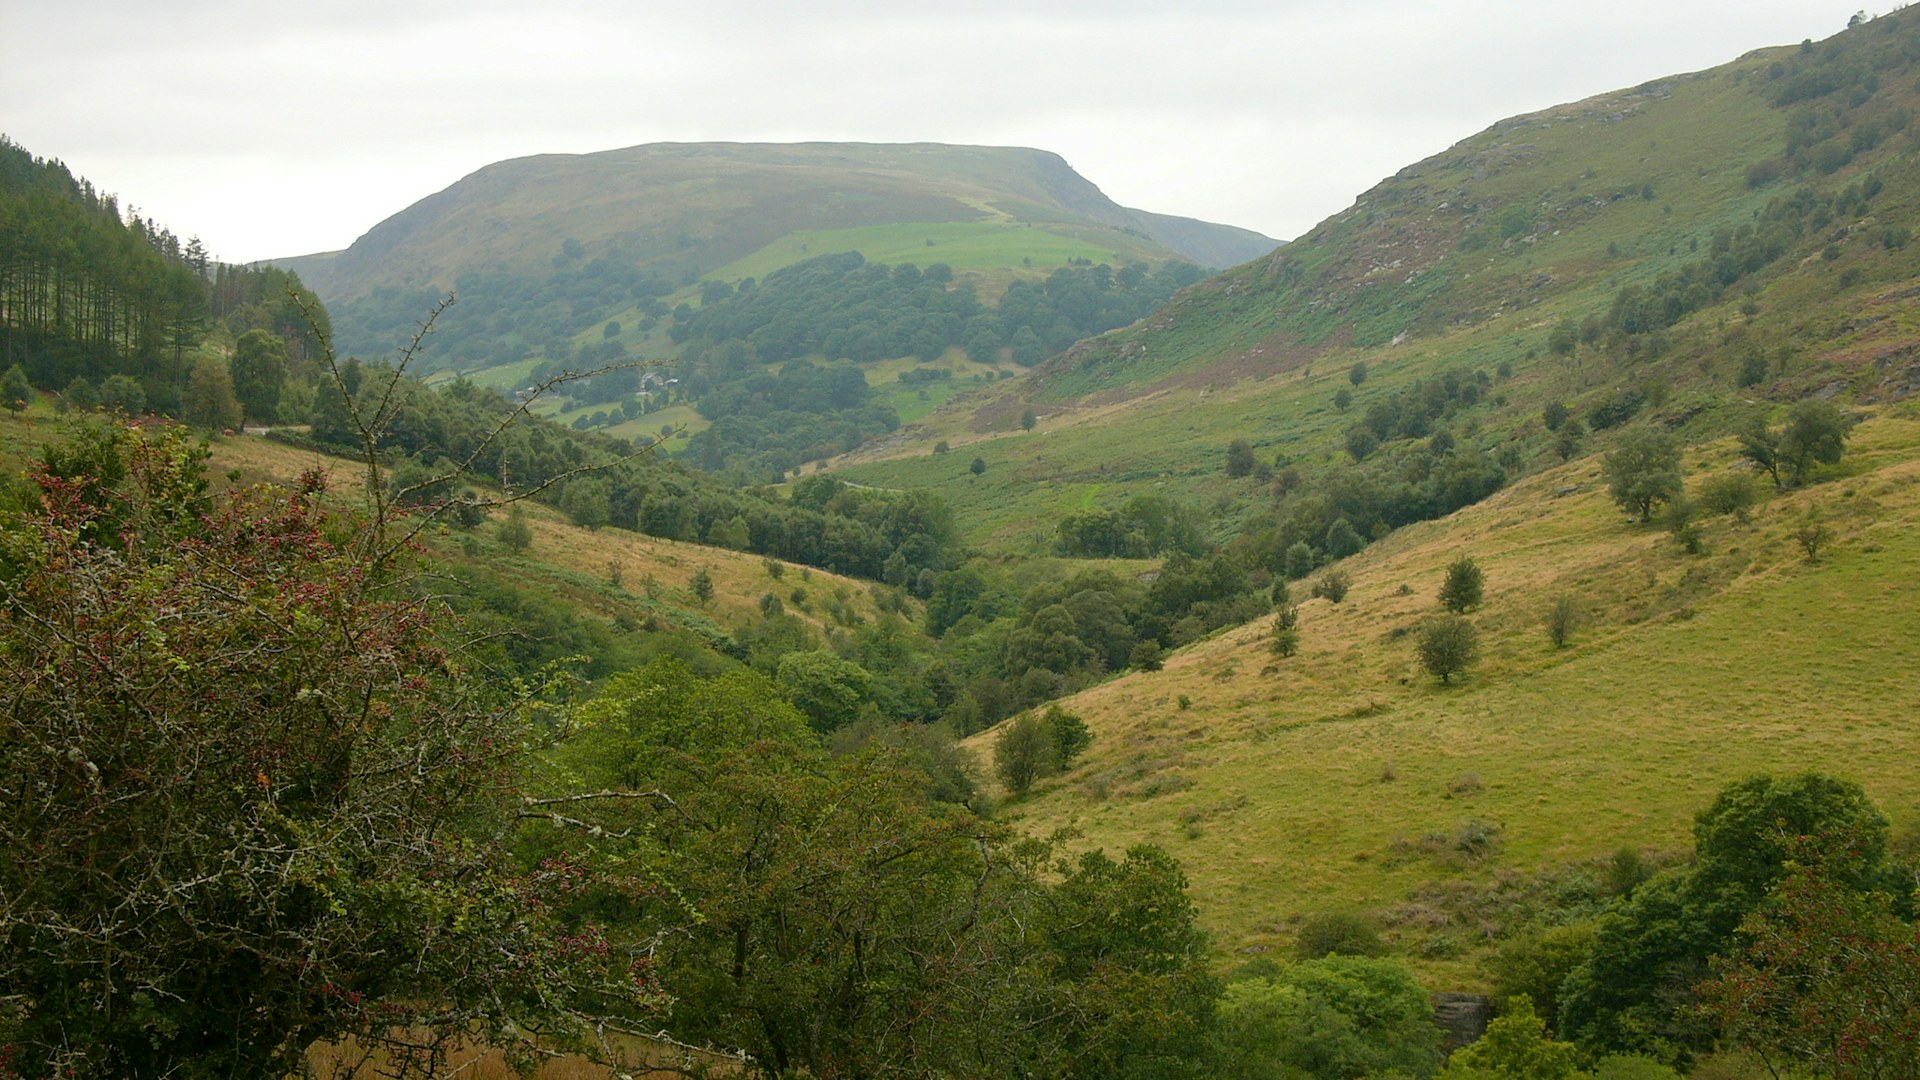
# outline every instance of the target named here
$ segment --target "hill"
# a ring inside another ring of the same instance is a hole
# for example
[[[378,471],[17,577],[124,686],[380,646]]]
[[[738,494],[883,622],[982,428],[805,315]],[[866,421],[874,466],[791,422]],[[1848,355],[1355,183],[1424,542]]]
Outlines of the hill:
[[[1654,82],[1504,121],[1388,178],[1284,249],[1189,289],[1152,317],[1078,345],[1021,379],[984,388],[840,461],[845,477],[868,484],[942,487],[979,543],[1024,550],[1051,546],[1051,522],[1067,510],[1116,504],[1141,489],[1176,488],[1198,504],[1227,499],[1229,533],[1269,485],[1221,471],[1228,441],[1242,437],[1272,470],[1317,471],[1348,460],[1346,435],[1365,426],[1382,445],[1402,439],[1369,410],[1400,393],[1479,373],[1485,393],[1432,422],[1523,474],[1561,460],[1539,411],[1557,400],[1583,418],[1618,398],[1695,438],[1738,425],[1755,402],[1791,400],[1819,388],[1879,401],[1912,391],[1914,334],[1903,300],[1920,267],[1907,225],[1920,205],[1920,174],[1906,120],[1916,106],[1916,13],[1898,12],[1814,45],[1756,52],[1723,67]],[[989,466],[977,479],[965,471],[975,455]],[[940,442],[970,453],[933,456]],[[1030,433],[1019,422],[1030,410],[1039,422]]]
[[[810,256],[857,249],[874,261],[944,262],[957,271],[977,273],[1004,287],[1008,277],[1077,260],[1157,262],[1179,258],[1219,267],[1267,253],[1277,242],[1246,230],[1134,211],[1114,204],[1056,155],[1039,150],[965,146],[806,143],[802,144],[655,144],[585,155],[540,155],[492,164],[382,222],[344,251],[276,260],[308,281],[332,309],[345,352],[388,348],[401,310],[419,314],[421,298],[453,288],[488,299],[489,315],[498,315],[502,298],[524,291],[541,318],[519,320],[511,334],[463,324],[458,313],[441,327],[443,366],[480,367],[626,315],[641,301],[665,296],[704,279],[730,282],[767,273]]]
[[[1651,864],[1683,856],[1692,816],[1729,780],[1812,768],[1858,779],[1910,834],[1914,640],[1899,566],[1910,557],[1920,332],[1911,315],[1920,269],[1908,226],[1920,204],[1920,150],[1907,121],[1920,101],[1920,12],[1900,11],[1837,36],[1507,120],[1389,178],[1285,249],[1188,289],[1153,317],[1078,345],[1019,379],[980,389],[833,466],[848,482],[943,491],[975,548],[1011,561],[1081,542],[1066,527],[1115,515],[1142,493],[1175,497],[1256,577],[1346,571],[1356,584],[1347,601],[1303,600],[1301,656],[1273,657],[1266,618],[1175,651],[1161,672],[1134,672],[1065,700],[1096,736],[1086,762],[1015,807],[1029,828],[1076,827],[1090,847],[1155,840],[1180,853],[1223,949],[1254,954],[1288,946],[1303,916],[1361,910],[1440,981],[1484,985],[1486,949],[1551,911],[1599,910],[1605,861],[1623,846]],[[1626,430],[1659,429],[1686,443],[1689,484],[1737,474],[1731,436],[1812,397],[1863,415],[1853,457],[1824,482],[1778,496],[1749,524],[1715,521],[1694,556],[1659,529],[1627,525],[1598,480],[1601,458]],[[1487,659],[1463,688],[1442,687],[1419,671],[1412,644],[1450,560],[1476,557],[1501,589],[1476,615]],[[1570,651],[1550,648],[1540,622],[1561,595],[1584,607],[1593,623]],[[1793,538],[1812,519],[1845,537],[1831,555],[1809,563]]]
[[[1858,780],[1908,839],[1920,834],[1920,783],[1910,766],[1920,747],[1907,705],[1920,690],[1912,566],[1920,550],[1920,411],[1905,405],[1862,423],[1841,477],[1767,501],[1747,523],[1720,517],[1706,527],[1703,555],[1689,555],[1661,529],[1630,523],[1610,501],[1595,458],[1540,473],[1448,519],[1405,528],[1338,566],[1353,583],[1342,602],[1301,598],[1301,652],[1282,659],[1270,651],[1270,618],[1233,629],[1168,656],[1163,671],[1131,673],[1063,701],[1095,734],[1085,759],[1006,810],[1033,833],[1072,826],[1092,845],[1160,844],[1180,854],[1206,921],[1228,955],[1286,950],[1303,917],[1343,911],[1379,920],[1393,944],[1429,970],[1429,984],[1483,985],[1485,951],[1555,909],[1604,900],[1601,867],[1622,848],[1657,864],[1687,850],[1692,817],[1721,786],[1755,773],[1817,770]],[[1470,615],[1481,634],[1482,663],[1450,687],[1422,672],[1414,647],[1420,623],[1440,611],[1436,596],[1448,562],[1471,555],[1486,573],[1487,601]],[[1732,443],[1714,442],[1686,455],[1694,487],[1735,467]],[[1574,600],[1582,620],[1568,648],[1553,648],[1543,622],[1561,596]],[[1816,562],[1806,558],[1794,535],[1810,517],[1825,521],[1837,537]],[[996,735],[972,740],[985,757]]]

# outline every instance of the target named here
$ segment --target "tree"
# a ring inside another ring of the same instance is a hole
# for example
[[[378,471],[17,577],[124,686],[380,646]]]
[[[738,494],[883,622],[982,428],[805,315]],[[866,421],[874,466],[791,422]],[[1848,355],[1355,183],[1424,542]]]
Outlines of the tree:
[[[1090,747],[1093,737],[1083,720],[1077,715],[1067,712],[1056,705],[1049,705],[1043,717],[1053,740],[1055,751],[1054,758],[1061,770],[1069,768],[1075,760]]]
[[[1739,435],[1742,456],[1767,472],[1778,488],[1803,484],[1817,464],[1836,464],[1842,459],[1851,425],[1851,419],[1828,400],[1808,399],[1797,403],[1790,409],[1786,424],[1779,432],[1768,428],[1761,418],[1756,417]]]
[[[1285,578],[1296,580],[1303,578],[1312,571],[1318,562],[1313,548],[1304,541],[1296,541],[1287,548],[1283,556]]]
[[[1832,539],[1832,530],[1816,517],[1811,516],[1797,528],[1794,534],[1795,540],[1804,553],[1808,562],[1816,562],[1821,551]]]
[[[1351,522],[1345,516],[1335,519],[1329,527],[1325,537],[1325,549],[1329,558],[1335,560],[1345,558],[1364,549],[1366,542],[1354,528]]]
[[[9,410],[16,412],[24,411],[34,399],[33,388],[25,372],[18,363],[5,370],[4,375],[0,375],[0,399]]]
[[[1,524],[0,786],[11,793],[0,814],[0,1038],[10,1071],[32,1076],[282,1076],[297,1073],[310,1043],[352,1037],[365,1049],[408,1042],[424,1072],[452,1040],[480,1037],[510,1048],[535,1031],[583,1033],[570,1014],[588,1002],[633,1024],[657,1018],[659,1001],[637,953],[568,947],[550,918],[551,880],[519,875],[503,859],[523,806],[511,788],[528,731],[520,698],[464,668],[459,627],[447,610],[418,596],[390,537],[324,509],[322,477],[311,472],[292,490],[243,489],[217,499],[205,494],[204,453],[179,428],[151,436],[136,429],[95,430],[46,454],[34,477],[41,498]],[[567,928],[592,942],[593,925]]]
[[[286,377],[288,360],[284,341],[277,335],[265,330],[253,330],[239,337],[229,364],[233,391],[247,419],[264,423],[278,421],[279,400]]]
[[[1251,446],[1245,439],[1235,439],[1229,443],[1226,454],[1225,473],[1230,478],[1245,477],[1253,472],[1256,464],[1256,458]]]
[[[1446,684],[1455,675],[1463,674],[1477,658],[1478,648],[1477,632],[1470,622],[1456,614],[1433,618],[1422,626],[1417,647],[1418,656],[1424,668]]]
[[[1548,431],[1558,431],[1571,417],[1570,409],[1561,401],[1555,400],[1546,405],[1543,410],[1543,422]]]
[[[689,581],[689,589],[697,601],[703,606],[711,602],[715,594],[715,589],[711,573],[704,565],[692,575]]]
[[[781,657],[777,665],[775,680],[780,689],[807,717],[816,730],[825,733],[853,722],[873,696],[872,676],[866,669],[829,651],[791,652]]]
[[[1677,443],[1670,434],[1652,427],[1640,427],[1623,434],[1615,448],[1603,458],[1603,474],[1607,479],[1612,497],[1618,505],[1644,523],[1651,521],[1657,506],[1678,496],[1683,489],[1680,471],[1680,451]]]
[[[1843,458],[1852,420],[1829,400],[1807,399],[1792,406],[1778,441],[1778,457],[1788,474],[1788,482],[1795,486],[1804,483],[1817,464],[1836,464]]]
[[[1666,1061],[1681,1061],[1710,1045],[1716,1033],[1695,1007],[1693,987],[1708,976],[1708,957],[1726,952],[1742,922],[1790,872],[1789,863],[1808,837],[1846,836],[1850,855],[1827,870],[1839,885],[1861,893],[1890,887],[1894,877],[1887,860],[1887,823],[1857,784],[1808,772],[1794,777],[1757,776],[1726,786],[1694,820],[1695,859],[1691,868],[1673,870],[1647,881],[1599,919],[1592,948],[1561,985],[1560,1033],[1593,1049],[1649,1053]]]
[[[1365,381],[1369,373],[1367,364],[1363,361],[1353,363],[1349,371],[1348,376],[1350,383],[1357,387]]]
[[[1164,662],[1164,650],[1157,640],[1150,638],[1144,638],[1136,642],[1129,654],[1128,667],[1141,672],[1152,672],[1161,670]]]
[[[1475,560],[1467,556],[1461,556],[1449,564],[1439,595],[1440,604],[1448,611],[1461,614],[1482,603],[1484,590],[1484,574]]]
[[[116,374],[105,379],[100,386],[100,402],[103,407],[132,416],[136,416],[146,411],[146,394],[138,381],[124,374]]]
[[[1755,1052],[1773,1069],[1775,1062],[1796,1062],[1812,1073],[1849,1080],[1920,1075],[1920,930],[1893,915],[1890,895],[1851,887],[1832,871],[1858,859],[1860,852],[1848,850],[1856,838],[1842,834],[1808,838],[1796,848],[1784,879],[1742,923],[1731,951],[1713,962],[1713,977],[1698,987],[1705,1005],[1728,1039]]]
[[[226,364],[211,356],[204,356],[193,366],[182,402],[182,418],[189,424],[213,431],[236,428],[242,423],[242,412],[234,393],[232,379]]]
[[[1577,348],[1579,337],[1578,324],[1569,316],[1564,319],[1549,332],[1547,343],[1549,348],[1555,355],[1563,357],[1571,356]]]
[[[1330,956],[1299,962],[1270,974],[1229,982],[1220,1002],[1215,1052],[1219,1060],[1215,1075],[1240,1080],[1293,1080],[1300,1077],[1429,1076],[1440,1061],[1440,1031],[1433,1022],[1429,997],[1401,964],[1391,960],[1357,956]]]
[[[1547,1036],[1545,1021],[1536,1014],[1532,1001],[1524,995],[1507,1000],[1503,1014],[1492,1021],[1480,1039],[1454,1053],[1448,1062],[1448,1068],[1440,1074],[1440,1080],[1474,1080],[1484,1077],[1500,1080],[1570,1080],[1585,1075],[1579,1067],[1579,1048],[1572,1043],[1552,1040]]]
[[[1353,394],[1348,388],[1342,387],[1335,391],[1332,402],[1337,411],[1345,412],[1353,404]]]
[[[1021,418],[1021,426],[1024,431],[1032,431],[1037,425],[1037,416],[1035,412],[1032,408],[1028,408],[1023,411]]]
[[[1277,657],[1291,657],[1297,653],[1300,645],[1300,632],[1298,626],[1299,614],[1298,607],[1288,602],[1282,602],[1276,611],[1269,642],[1270,649]]]
[[[1058,746],[1048,726],[1034,713],[1023,713],[1012,720],[1003,728],[994,746],[995,772],[1014,796],[1025,795],[1037,780],[1058,771]]]

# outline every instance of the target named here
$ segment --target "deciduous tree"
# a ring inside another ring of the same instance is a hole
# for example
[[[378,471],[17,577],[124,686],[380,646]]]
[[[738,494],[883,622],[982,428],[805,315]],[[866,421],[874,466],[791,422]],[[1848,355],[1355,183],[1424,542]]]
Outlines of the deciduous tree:
[[[1679,446],[1671,435],[1656,428],[1642,426],[1624,434],[1614,449],[1603,459],[1603,473],[1608,482],[1610,493],[1617,504],[1642,522],[1651,521],[1657,506],[1678,496],[1682,490]]]

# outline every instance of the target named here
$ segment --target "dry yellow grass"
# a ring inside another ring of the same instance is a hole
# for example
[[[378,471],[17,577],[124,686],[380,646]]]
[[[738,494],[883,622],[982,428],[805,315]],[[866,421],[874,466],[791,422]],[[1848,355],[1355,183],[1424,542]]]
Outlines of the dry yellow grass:
[[[637,595],[649,590],[682,607],[701,608],[722,624],[737,625],[759,617],[759,599],[770,591],[781,597],[788,609],[824,632],[837,624],[824,613],[821,602],[838,595],[862,619],[872,620],[879,614],[867,583],[825,571],[722,548],[669,540],[618,529],[588,529],[576,525],[552,508],[529,502],[522,505],[535,539],[525,554],[507,558],[503,564],[555,568],[581,578],[612,582]],[[335,493],[357,498],[364,489],[361,467],[354,462],[253,436],[216,439],[211,464],[216,475],[235,472],[239,483],[283,482],[312,467],[327,469]],[[692,595],[691,581],[704,568],[714,585],[714,600],[703,606]],[[430,545],[457,542],[455,531],[435,529],[425,538]],[[804,609],[790,602],[794,589],[804,589],[810,599]],[[775,579],[769,563],[778,563],[782,575]]]
[[[1097,736],[1083,762],[1008,811],[1034,832],[1073,826],[1090,846],[1157,842],[1183,859],[1205,922],[1226,952],[1257,952],[1286,945],[1299,915],[1330,909],[1390,910],[1422,884],[1450,878],[1485,882],[1504,867],[1532,873],[1629,847],[1686,849],[1692,817],[1724,783],[1758,772],[1822,771],[1859,780],[1902,830],[1920,825],[1920,729],[1911,716],[1920,683],[1920,422],[1888,416],[1858,428],[1844,477],[1767,501],[1746,526],[1723,518],[1708,525],[1706,555],[1688,556],[1661,530],[1629,524],[1608,498],[1594,458],[1536,476],[1448,519],[1405,528],[1345,564],[1355,584],[1344,604],[1302,603],[1302,653],[1282,660],[1269,654],[1267,621],[1231,630],[1169,656],[1163,672],[1127,675],[1068,700]],[[1486,570],[1487,603],[1470,616],[1481,632],[1482,659],[1462,685],[1442,686],[1418,668],[1411,630],[1433,613],[1445,564],[1467,553]],[[1454,834],[1468,821],[1498,827],[1501,847],[1493,860],[1470,864],[1434,855],[1422,838]],[[1541,625],[1549,604],[1562,593],[1578,598],[1591,619],[1568,649],[1553,650]],[[1807,562],[1792,534],[1816,510],[1838,538],[1816,564]],[[1689,453],[1692,481],[1733,461],[1730,443]],[[1431,976],[1468,984],[1477,978],[1467,962],[1428,958]],[[1485,928],[1458,924],[1439,929],[1469,954]],[[971,742],[985,758],[992,732]]]

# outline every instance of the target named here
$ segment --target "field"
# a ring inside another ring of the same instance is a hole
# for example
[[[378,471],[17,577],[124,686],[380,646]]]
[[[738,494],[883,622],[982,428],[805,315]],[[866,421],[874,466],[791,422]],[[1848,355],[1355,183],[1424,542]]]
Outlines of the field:
[[[1129,238],[1103,232],[1097,240],[1081,235],[1091,230],[1014,221],[1001,213],[989,221],[888,224],[826,231],[806,230],[789,234],[746,257],[718,268],[707,277],[734,282],[749,277],[759,278],[781,268],[816,256],[857,250],[871,263],[928,265],[943,262],[956,271],[1022,271],[1055,269],[1076,258],[1117,265],[1129,261],[1157,261],[1166,255],[1144,244],[1117,251],[1113,245]]]

